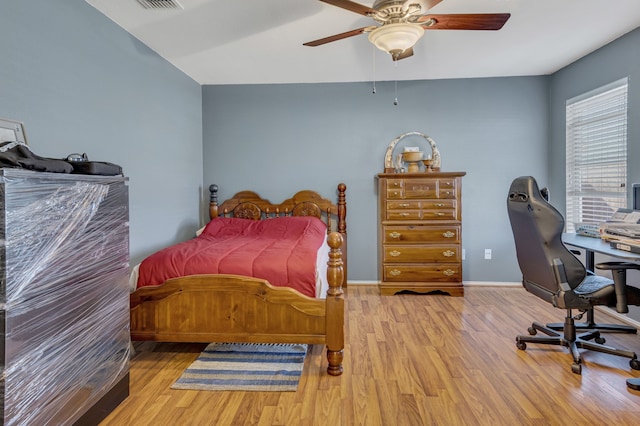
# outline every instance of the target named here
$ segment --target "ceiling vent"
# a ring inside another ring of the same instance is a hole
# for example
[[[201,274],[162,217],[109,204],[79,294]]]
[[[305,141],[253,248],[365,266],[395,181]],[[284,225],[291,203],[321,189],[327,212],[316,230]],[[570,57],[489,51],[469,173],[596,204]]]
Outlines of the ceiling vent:
[[[176,0],[137,0],[144,8],[149,9],[184,9],[182,5]]]

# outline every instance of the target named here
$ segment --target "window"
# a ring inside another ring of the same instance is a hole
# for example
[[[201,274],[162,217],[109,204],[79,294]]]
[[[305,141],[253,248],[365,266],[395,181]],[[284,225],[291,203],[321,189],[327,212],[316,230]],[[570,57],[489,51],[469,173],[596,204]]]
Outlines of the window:
[[[567,232],[573,232],[575,223],[589,223],[598,224],[608,219],[617,209],[626,207],[627,197],[627,100],[628,77],[568,100],[566,106],[566,210]]]

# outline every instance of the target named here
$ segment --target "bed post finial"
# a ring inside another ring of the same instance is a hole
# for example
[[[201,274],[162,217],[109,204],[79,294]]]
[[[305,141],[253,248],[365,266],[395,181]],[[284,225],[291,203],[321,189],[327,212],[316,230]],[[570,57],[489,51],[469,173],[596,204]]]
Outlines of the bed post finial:
[[[218,217],[218,199],[217,195],[219,187],[215,184],[211,184],[209,187],[210,195],[210,204],[209,208],[210,218],[211,219]]]

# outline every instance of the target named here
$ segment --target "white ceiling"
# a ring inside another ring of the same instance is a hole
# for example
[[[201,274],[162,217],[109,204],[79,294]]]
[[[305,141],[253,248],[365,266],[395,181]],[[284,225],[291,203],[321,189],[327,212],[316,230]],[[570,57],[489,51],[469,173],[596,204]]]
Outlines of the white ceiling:
[[[444,0],[432,9],[431,13],[511,13],[511,17],[500,31],[435,30],[427,32],[414,48],[414,56],[394,63],[388,55],[374,48],[364,34],[316,47],[302,46],[305,42],[374,24],[373,19],[315,0],[177,0],[185,9],[145,9],[135,0],[85,0],[200,84],[245,84],[338,82],[404,80],[541,75],[550,74],[630,31],[640,26],[640,0]],[[371,6],[374,0],[360,0],[361,5]],[[640,50],[629,54],[639,55]]]

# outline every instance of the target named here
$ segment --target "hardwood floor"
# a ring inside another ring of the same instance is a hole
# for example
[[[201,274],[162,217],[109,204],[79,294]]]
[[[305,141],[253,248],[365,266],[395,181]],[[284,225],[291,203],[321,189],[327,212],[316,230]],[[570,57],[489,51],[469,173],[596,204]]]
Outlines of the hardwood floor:
[[[626,378],[640,377],[640,372],[630,368],[628,359],[586,351],[581,376],[571,373],[572,358],[564,347],[529,344],[525,352],[516,348],[515,336],[526,333],[531,321],[561,322],[565,311],[554,308],[520,288],[466,287],[464,297],[407,295],[380,296],[376,286],[349,286],[347,296],[345,371],[340,377],[328,377],[323,346],[311,346],[297,392],[216,392],[171,390],[170,386],[197,356],[204,345],[136,343],[136,355],[131,362],[130,396],[100,424],[105,425],[439,425],[600,425],[604,424],[635,425],[640,424],[640,392],[626,389]],[[640,335],[605,334],[608,345],[640,352]],[[598,322],[618,322],[601,312],[595,312]]]

